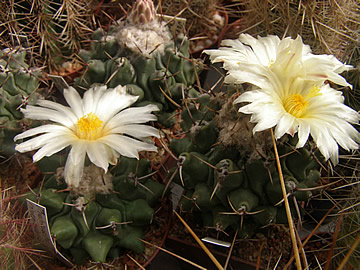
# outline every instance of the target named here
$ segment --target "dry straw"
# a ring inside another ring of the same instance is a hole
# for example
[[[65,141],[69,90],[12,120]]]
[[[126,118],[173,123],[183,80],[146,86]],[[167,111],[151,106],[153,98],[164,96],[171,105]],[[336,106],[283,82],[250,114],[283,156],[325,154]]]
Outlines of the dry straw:
[[[256,35],[261,35],[274,34],[280,36],[290,36],[294,38],[298,35],[302,36],[304,43],[310,45],[314,53],[321,53],[332,54],[341,60],[345,60],[349,57],[348,53],[349,49],[359,45],[360,38],[360,34],[358,30],[360,26],[360,2],[356,0],[290,0],[284,1],[262,0],[248,0],[242,2],[242,9],[244,17],[245,29],[242,31]]]

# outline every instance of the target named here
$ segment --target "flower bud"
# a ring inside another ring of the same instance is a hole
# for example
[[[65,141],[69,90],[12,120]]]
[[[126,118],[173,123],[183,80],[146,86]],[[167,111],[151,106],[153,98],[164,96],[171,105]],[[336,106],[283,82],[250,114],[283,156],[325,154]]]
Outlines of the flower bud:
[[[130,18],[131,22],[137,25],[140,25],[147,24],[153,21],[156,17],[156,13],[154,5],[152,0],[137,0],[134,4],[131,11]]]

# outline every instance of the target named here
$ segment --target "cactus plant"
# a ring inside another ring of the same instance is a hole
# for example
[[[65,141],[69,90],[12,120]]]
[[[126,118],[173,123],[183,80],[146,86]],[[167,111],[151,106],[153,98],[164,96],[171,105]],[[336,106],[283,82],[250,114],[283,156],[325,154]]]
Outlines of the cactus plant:
[[[0,51],[0,143],[3,147],[2,148],[1,155],[7,156],[7,157],[14,153],[14,144],[11,139],[24,128],[23,127],[30,124],[27,120],[23,119],[23,115],[20,111],[21,107],[26,104],[34,104],[41,95],[37,93],[40,83],[41,70],[30,68],[26,59],[26,50],[22,48],[16,48],[12,49],[8,48]]]
[[[96,30],[92,36],[91,51],[80,50],[79,55],[87,64],[84,74],[75,80],[79,89],[87,88],[91,85],[97,83],[106,84],[111,87],[119,85],[127,86],[127,92],[139,96],[138,105],[149,103],[155,103],[160,107],[159,121],[169,126],[171,124],[167,120],[175,110],[180,107],[182,97],[190,91],[195,91],[192,86],[200,69],[200,65],[194,61],[190,59],[189,42],[185,37],[180,35],[172,39],[170,33],[164,23],[157,20],[152,1],[136,1],[127,20],[121,21],[116,25],[112,25],[107,33],[102,29]]]
[[[151,223],[153,216],[155,203],[164,191],[164,185],[152,180],[150,175],[151,170],[149,161],[145,159],[136,160],[136,159],[122,157],[119,164],[113,168],[112,175],[93,165],[85,167],[80,186],[69,191],[64,191],[66,185],[62,176],[63,171],[58,162],[58,157],[54,156],[39,162],[39,166],[43,172],[53,170],[48,166],[51,162],[53,167],[57,167],[57,174],[50,174],[41,189],[37,188],[25,196],[29,199],[35,201],[46,207],[51,232],[57,245],[61,247],[62,252],[74,258],[75,263],[82,264],[88,257],[97,262],[103,262],[114,253],[118,254],[121,249],[129,249],[137,253],[144,253],[144,243],[140,240],[144,234],[144,228]]]
[[[93,1],[51,0],[11,0],[3,3],[0,12],[0,20],[5,23],[3,25],[5,31],[1,33],[7,46],[22,46],[27,48],[31,47],[38,62],[38,66],[46,65],[50,70],[54,69],[59,69],[64,61],[68,59],[75,52],[79,50],[81,43],[88,39],[88,36],[91,32],[90,28],[92,21],[90,18],[93,13],[92,8]]]
[[[199,95],[191,101],[197,100],[195,105],[183,110],[181,124],[184,130],[189,130],[185,138],[179,139],[173,139],[170,144],[172,150],[178,157],[178,173],[174,176],[174,181],[185,188],[185,193],[179,204],[183,211],[201,211],[203,226],[223,231],[239,228],[239,237],[250,237],[256,230],[266,225],[278,223],[287,223],[284,206],[280,203],[283,199],[273,152],[269,143],[269,134],[263,134],[254,139],[251,130],[246,125],[246,119],[243,126],[236,114],[231,113],[235,108],[230,97],[226,102],[225,93],[221,92],[212,97],[207,94]],[[298,201],[307,201],[313,194],[308,188],[316,186],[320,178],[319,164],[315,161],[314,155],[321,161],[319,153],[308,147],[294,152],[295,140],[283,139],[279,148],[280,155],[284,155],[281,161],[288,194]],[[240,128],[235,127],[235,132],[228,127],[233,127],[239,122]],[[226,142],[222,140],[229,137],[238,137]],[[170,171],[174,174],[176,167]],[[226,132],[232,134],[224,136]],[[231,92],[232,86],[227,91]]]

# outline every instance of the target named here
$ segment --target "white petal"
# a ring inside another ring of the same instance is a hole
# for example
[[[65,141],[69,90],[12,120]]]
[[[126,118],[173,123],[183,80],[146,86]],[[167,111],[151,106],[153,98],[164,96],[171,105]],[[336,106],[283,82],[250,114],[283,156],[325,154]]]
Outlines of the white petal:
[[[253,129],[253,133],[257,133],[255,132],[266,130],[273,127],[278,123],[278,118],[275,116],[274,118],[271,113],[269,114],[263,114],[260,116],[256,114],[251,116],[251,118],[250,122],[255,123],[257,123]]]
[[[322,154],[324,156],[325,160],[331,159],[335,166],[338,162],[338,146],[336,142],[332,137],[327,130],[328,129],[321,129],[321,125],[316,126],[312,125],[311,128],[311,134],[315,141],[317,146]]]
[[[106,85],[102,85],[100,86],[96,86],[89,89],[84,93],[83,100],[83,110],[85,115],[86,115],[92,112],[96,112],[99,100],[100,100],[100,98],[107,89]]]
[[[71,108],[77,118],[78,119],[84,116],[85,115],[83,109],[83,103],[81,98],[78,92],[72,87],[68,87],[70,88],[64,89],[64,96],[67,102]]]
[[[54,110],[46,108],[29,105],[27,105],[25,109],[21,109],[21,112],[24,113],[24,117],[29,119],[38,120],[48,120],[62,124],[62,125],[70,127],[73,126],[73,121],[66,116],[65,116]]]
[[[118,152],[117,152],[113,149],[107,145],[105,145],[105,147],[108,153],[108,159],[110,164],[112,165],[116,165],[118,160],[119,154]]]
[[[72,110],[68,107],[62,105],[58,103],[46,100],[38,100],[37,103],[37,105],[51,109],[55,110],[56,111],[61,115],[62,114],[65,118],[65,116],[69,118],[69,120],[75,124],[77,122],[77,118]]]
[[[82,176],[83,175],[83,171],[86,154],[86,144],[80,141],[78,142],[80,143],[73,144],[72,149],[71,149],[66,162],[64,172],[64,177],[66,182],[68,186],[78,187]]]
[[[105,173],[107,172],[110,159],[109,157],[109,153],[107,150],[105,145],[96,141],[89,143],[87,149],[87,153],[91,162],[95,164],[97,166],[104,169]]]
[[[139,96],[134,96],[124,93],[123,87],[119,86],[113,89],[108,89],[101,97],[99,101],[97,109],[95,114],[106,123],[109,120],[117,113],[125,108],[126,108],[135,103]]]
[[[149,105],[141,107],[134,107],[128,108],[122,111],[116,115],[107,123],[107,128],[111,129],[118,126],[123,125],[129,124],[144,123],[151,121],[155,121],[157,119],[155,115],[151,114],[152,111],[157,111],[160,109],[155,105],[149,104]]]
[[[18,141],[17,140],[29,137],[43,133],[52,132],[65,132],[65,133],[69,132],[69,129],[66,127],[58,125],[48,124],[47,125],[39,126],[28,130],[22,133],[17,135],[14,137],[14,141]]]
[[[20,144],[16,145],[15,150],[21,152],[25,152],[35,150],[41,147],[46,144],[50,141],[54,139],[56,139],[60,137],[65,137],[72,141],[76,140],[75,135],[71,133],[67,133],[61,132],[60,133],[56,132],[52,132],[50,133],[42,134],[42,135],[35,137]]]
[[[140,141],[125,136],[119,135],[111,134],[100,139],[100,141],[104,143],[118,152],[122,155],[125,156],[132,158],[139,158],[138,153],[140,151],[157,151],[157,150],[156,146]]]
[[[49,141],[36,152],[33,156],[33,161],[36,162],[43,158],[45,156],[49,157],[50,156],[62,150],[66,147],[70,145],[73,141],[71,138],[67,137],[61,137],[59,136]]]
[[[277,125],[275,129],[275,135],[276,139],[278,139],[282,137],[285,133],[292,135],[290,131],[292,127],[295,120],[295,117],[287,113],[284,113],[280,118]]]
[[[159,137],[159,130],[153,127],[147,125],[135,124],[129,124],[127,125],[123,125],[116,127],[110,131],[112,132],[110,133],[117,133],[126,134],[136,138],[140,138],[152,136],[157,137]]]
[[[267,78],[264,73],[263,75],[247,71],[243,70],[230,70],[225,78],[224,82],[230,84],[236,84],[249,83],[254,85],[262,89],[266,89],[270,87],[270,83],[268,78]]]
[[[300,148],[304,146],[308,139],[310,132],[310,125],[305,121],[299,121],[298,136],[298,144],[297,142],[296,148]]]
[[[352,149],[358,149],[358,143],[357,143],[348,136],[347,135],[343,130],[340,130],[333,128],[329,130],[331,134],[338,144],[344,149],[348,151],[349,151]]]
[[[248,45],[251,46],[253,51],[257,58],[258,63],[259,63],[264,66],[270,65],[269,64],[271,60],[273,60],[269,54],[268,56],[268,51],[264,44],[264,41],[266,41],[269,39],[275,38],[276,39],[274,36],[268,36],[267,38],[257,39],[248,34],[242,34],[239,36],[239,40],[243,43]]]
[[[251,90],[253,91],[249,91],[245,92],[239,96],[239,97],[234,100],[234,103],[249,102],[270,102],[273,100],[267,94],[262,91],[256,90]]]
[[[275,61],[277,57],[277,48],[280,43],[280,41],[279,37],[272,35],[271,36],[263,37],[259,37],[259,40],[263,42],[265,48],[267,53],[269,62],[265,64],[267,67],[270,63],[270,61]]]

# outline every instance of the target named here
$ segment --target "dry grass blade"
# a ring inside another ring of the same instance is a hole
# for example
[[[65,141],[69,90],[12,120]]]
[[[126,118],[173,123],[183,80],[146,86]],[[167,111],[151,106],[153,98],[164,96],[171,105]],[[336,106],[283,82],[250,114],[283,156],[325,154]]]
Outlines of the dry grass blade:
[[[38,268],[36,261],[39,257],[43,256],[40,250],[32,249],[32,235],[31,226],[29,226],[29,219],[21,213],[21,208],[18,202],[14,197],[10,197],[10,193],[13,188],[9,188],[4,190],[0,190],[1,194],[0,203],[0,269],[29,269],[32,265]],[[0,176],[0,184],[2,182]]]
[[[203,270],[207,270],[207,269],[195,263],[180,256],[174,253],[163,248],[151,243],[146,241],[142,239],[138,239],[143,242],[144,242],[144,243],[152,246],[158,248],[158,249],[171,255],[188,263],[198,268]]]
[[[302,258],[304,264],[304,268],[307,269],[309,269],[308,263],[306,255],[303,244],[302,243],[298,233],[297,232],[296,230],[296,234],[297,240],[299,244],[299,248]]]
[[[189,154],[191,155],[208,166],[214,169],[214,170],[218,170],[218,168],[217,168],[208,162],[207,162],[199,157],[195,155],[192,153]]]
[[[173,172],[171,176],[167,182],[163,192],[161,198],[165,198],[164,197],[169,187],[172,182],[172,181],[177,173],[179,169],[180,168],[176,168],[174,172]]]
[[[137,261],[128,254],[127,255],[136,265],[140,267],[140,269],[146,270],[145,269],[138,261]]]
[[[164,95],[172,104],[178,108],[183,108],[178,104],[167,94],[166,93],[160,86],[159,88],[160,90]]]
[[[175,214],[183,224],[193,237],[196,241],[209,257],[219,270],[224,270],[224,269],[215,257],[209,250],[201,240],[194,232],[190,227],[181,217],[175,210],[174,212]]]
[[[345,266],[350,257],[358,245],[359,245],[360,241],[360,235],[353,244],[348,252],[339,265],[337,269],[338,270],[342,270]]]
[[[297,241],[295,233],[294,223],[293,222],[290,208],[287,196],[284,179],[282,172],[281,165],[279,157],[275,140],[274,133],[272,129],[270,129],[271,131],[271,135],[274,147],[274,151],[275,153],[277,166],[280,180],[281,187],[283,195],[285,205],[286,213],[289,225],[290,234],[292,242],[293,250],[295,257],[297,268],[299,270],[303,269],[302,268],[299,253]]]
[[[263,242],[260,247],[259,252],[257,259],[256,266],[256,270],[259,270],[260,269],[260,265],[262,250],[265,244],[265,242]]]
[[[339,217],[335,230],[333,235],[333,239],[330,250],[329,249],[328,255],[327,262],[324,269],[326,270],[330,269],[330,264],[332,260],[331,259],[333,255],[335,246],[337,241],[340,229],[341,224],[343,220],[343,215],[342,213]]]
[[[237,228],[235,235],[234,235],[232,243],[227,257],[226,260],[224,267],[224,270],[226,270],[231,257],[232,253],[236,238],[238,233],[238,229]]]

